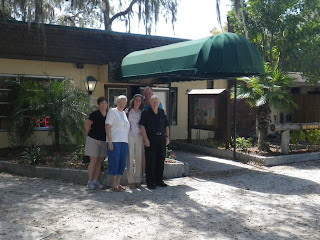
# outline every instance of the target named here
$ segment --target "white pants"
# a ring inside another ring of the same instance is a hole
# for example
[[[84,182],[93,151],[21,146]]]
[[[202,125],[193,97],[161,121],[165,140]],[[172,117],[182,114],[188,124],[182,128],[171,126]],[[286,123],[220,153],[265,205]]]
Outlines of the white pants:
[[[128,143],[129,147],[129,151],[127,164],[128,176],[128,182],[129,184],[136,183],[141,183],[142,177],[142,172],[141,168],[143,152],[143,146],[144,148],[142,136],[133,136],[129,135]]]

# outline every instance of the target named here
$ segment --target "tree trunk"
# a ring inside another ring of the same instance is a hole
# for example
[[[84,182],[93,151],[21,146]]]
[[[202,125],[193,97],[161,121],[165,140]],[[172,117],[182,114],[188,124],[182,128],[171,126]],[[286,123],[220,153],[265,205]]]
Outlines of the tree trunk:
[[[111,25],[112,27],[112,22],[110,20],[110,4],[108,0],[105,0],[103,1],[105,5],[103,9],[101,10],[103,10],[103,14],[104,20],[105,30],[109,30],[110,31],[112,30]]]
[[[123,11],[119,12],[115,14],[110,18],[110,5],[109,0],[103,0],[105,5],[103,9],[104,18],[105,30],[107,30],[111,31],[112,29],[112,24],[114,20],[120,18],[120,17],[128,15],[132,10],[133,5],[137,3],[139,1],[137,0],[132,0],[127,8]]]
[[[270,119],[270,115],[271,111],[269,106],[267,105],[269,104],[265,104],[262,106],[258,107],[257,113],[256,118],[257,116],[258,127],[257,125],[258,133],[258,149],[261,151],[269,151],[270,149],[270,147],[268,141],[267,142],[268,136],[268,130]]]

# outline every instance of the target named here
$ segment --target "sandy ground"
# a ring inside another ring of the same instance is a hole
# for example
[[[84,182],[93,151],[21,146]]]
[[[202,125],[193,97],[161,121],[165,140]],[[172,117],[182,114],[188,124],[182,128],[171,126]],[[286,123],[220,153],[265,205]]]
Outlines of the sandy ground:
[[[29,239],[142,239],[277,239],[320,239],[320,226],[319,222],[320,212],[320,161],[313,161],[269,168],[249,166],[226,160],[196,154],[177,152],[178,159],[188,161],[190,166],[190,177],[167,180],[169,187],[156,189],[151,191],[145,188],[141,190],[130,190],[120,193],[114,193],[108,189],[93,191],[87,190],[85,186],[46,179],[36,179],[0,173],[0,240]]]

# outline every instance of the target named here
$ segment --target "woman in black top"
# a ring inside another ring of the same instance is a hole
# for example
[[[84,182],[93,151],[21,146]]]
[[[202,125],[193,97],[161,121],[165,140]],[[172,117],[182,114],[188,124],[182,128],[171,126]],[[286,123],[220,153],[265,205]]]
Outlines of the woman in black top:
[[[91,190],[98,188],[103,188],[103,186],[98,180],[100,173],[101,168],[101,164],[105,157],[107,156],[106,141],[105,123],[107,112],[108,105],[106,97],[99,97],[97,100],[98,106],[98,110],[92,112],[89,116],[87,120],[85,125],[85,129],[87,136],[86,138],[85,153],[86,156],[90,156],[90,162],[88,168],[88,182],[87,187]]]

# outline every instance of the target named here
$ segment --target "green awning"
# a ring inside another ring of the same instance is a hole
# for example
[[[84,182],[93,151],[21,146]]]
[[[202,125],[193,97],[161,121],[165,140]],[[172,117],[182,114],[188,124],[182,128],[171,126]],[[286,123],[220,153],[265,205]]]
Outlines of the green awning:
[[[264,73],[263,62],[260,53],[254,45],[242,36],[232,33],[221,33],[203,39],[187,41],[145,50],[133,52],[124,57],[121,67],[123,78],[146,78],[167,76],[208,78],[223,77],[244,76],[260,74]]]

